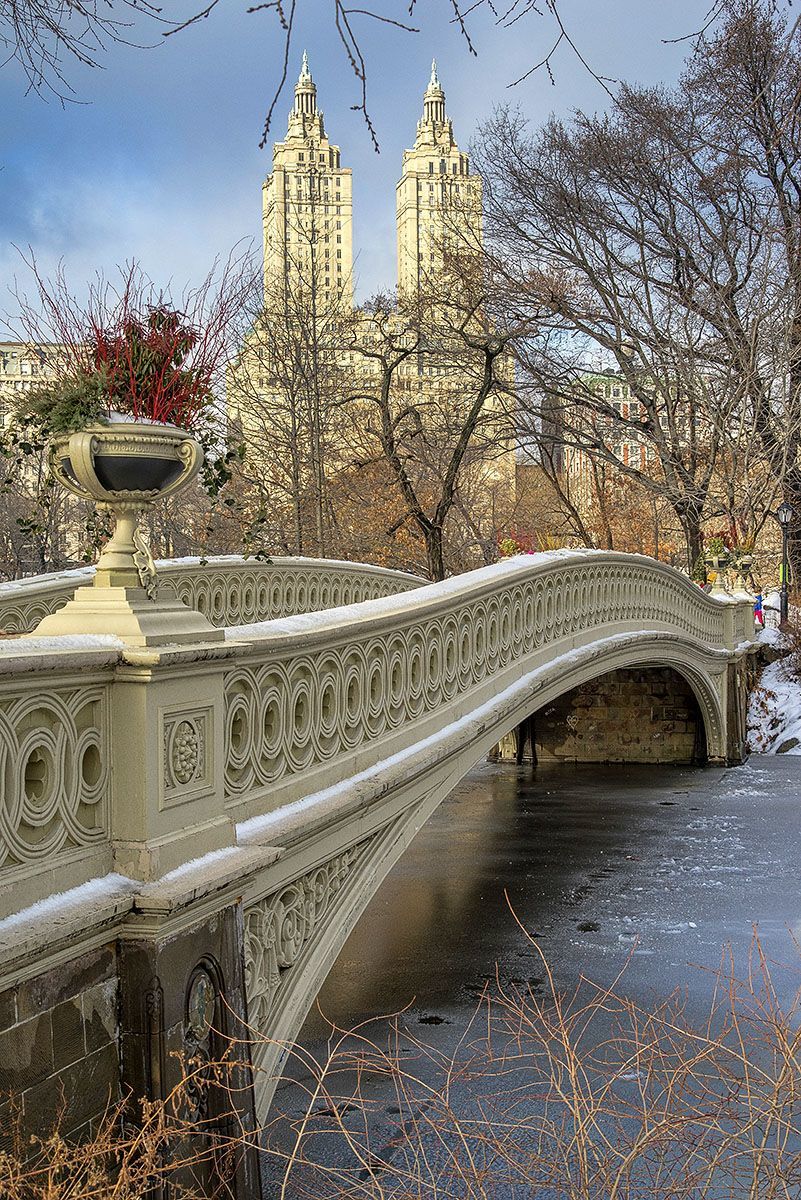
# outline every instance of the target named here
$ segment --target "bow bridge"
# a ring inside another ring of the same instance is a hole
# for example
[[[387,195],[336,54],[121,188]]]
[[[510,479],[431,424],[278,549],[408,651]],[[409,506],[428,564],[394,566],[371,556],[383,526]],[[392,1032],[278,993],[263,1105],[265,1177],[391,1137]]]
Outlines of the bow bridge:
[[[561,551],[510,560],[433,585],[402,573],[350,564],[293,559],[261,563],[230,558],[162,564],[163,585],[226,631],[186,645],[133,646],[106,635],[39,638],[29,631],[92,577],[83,571],[0,587],[0,626],[23,635],[0,641],[0,999],[0,1054],[5,1086],[22,1094],[26,1118],[56,1089],[67,1098],[67,1124],[76,1128],[104,1108],[110,1086],[158,1096],[177,1070],[170,1051],[215,1053],[240,1021],[253,1030],[254,1089],[244,1104],[246,1121],[263,1117],[281,1069],[282,1043],[292,1039],[349,932],[382,880],[433,810],[475,763],[494,751],[577,760],[741,762],[744,750],[745,677],[754,639],[750,600],[709,597],[673,569],[644,557],[592,551]]]

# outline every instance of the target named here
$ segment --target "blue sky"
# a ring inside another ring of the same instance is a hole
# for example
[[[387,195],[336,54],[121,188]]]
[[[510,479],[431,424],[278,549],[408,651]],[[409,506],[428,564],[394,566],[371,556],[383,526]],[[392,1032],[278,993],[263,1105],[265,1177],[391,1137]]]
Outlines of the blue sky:
[[[76,291],[98,270],[112,275],[116,264],[135,257],[160,286],[171,280],[177,290],[203,276],[215,258],[241,239],[260,239],[261,182],[270,169],[270,148],[258,150],[263,115],[279,77],[283,45],[272,13],[246,14],[247,0],[225,0],[207,20],[166,41],[141,26],[133,36],[160,43],[152,50],[113,45],[103,59],[105,70],[71,69],[69,75],[81,103],[62,105],[28,93],[22,71],[12,63],[0,71],[0,310],[14,307],[7,290],[15,275],[23,282],[26,276],[12,245],[31,245],[46,273],[61,259]],[[555,36],[552,18],[531,13],[508,30],[498,29],[487,8],[467,19],[479,54],[472,58],[451,18],[448,0],[420,0],[413,20],[422,30],[414,34],[356,17],[368,63],[370,107],[382,148],[376,156],[360,115],[349,110],[360,94],[332,29],[330,0],[299,0],[289,84],[297,77],[302,49],[307,48],[330,138],[342,146],[342,162],[354,170],[354,247],[360,297],[395,281],[394,197],[403,148],[412,143],[432,56],[436,57],[458,143],[467,148],[477,126],[498,104],[515,103],[536,123],[555,112],[604,108],[607,96],[564,45],[553,58],[555,86],[542,71],[515,89],[507,85],[545,54]],[[561,13],[585,57],[602,74],[648,83],[674,79],[688,47],[662,43],[697,29],[708,6],[703,0],[562,0]],[[291,85],[278,102],[270,143],[282,137],[291,100]],[[378,12],[404,20],[404,0],[385,0]],[[167,0],[167,11],[188,14],[190,0]]]

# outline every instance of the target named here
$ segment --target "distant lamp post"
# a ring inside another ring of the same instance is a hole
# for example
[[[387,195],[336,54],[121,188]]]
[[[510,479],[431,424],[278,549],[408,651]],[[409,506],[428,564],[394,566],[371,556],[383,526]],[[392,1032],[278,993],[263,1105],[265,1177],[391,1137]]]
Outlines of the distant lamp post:
[[[782,537],[782,559],[780,583],[780,623],[784,624],[788,618],[789,608],[788,585],[788,536],[789,528],[794,516],[794,510],[788,502],[784,501],[778,508],[776,515],[781,527]]]

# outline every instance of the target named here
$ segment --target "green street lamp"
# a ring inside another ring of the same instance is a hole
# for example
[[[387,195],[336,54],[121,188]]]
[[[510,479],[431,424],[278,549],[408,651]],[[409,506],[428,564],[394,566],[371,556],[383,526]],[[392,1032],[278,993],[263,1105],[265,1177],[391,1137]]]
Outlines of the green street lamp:
[[[787,501],[783,501],[777,511],[776,516],[781,526],[782,538],[782,559],[780,583],[780,621],[782,625],[788,620],[789,606],[788,583],[788,538],[789,528],[794,516],[794,511],[792,507]]]

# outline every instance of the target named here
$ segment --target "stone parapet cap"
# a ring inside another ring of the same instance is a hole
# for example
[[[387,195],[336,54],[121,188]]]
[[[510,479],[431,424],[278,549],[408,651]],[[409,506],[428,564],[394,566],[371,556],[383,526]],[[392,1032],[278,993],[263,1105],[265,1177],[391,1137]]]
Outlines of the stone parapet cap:
[[[119,923],[132,908],[132,897],[138,886],[136,882],[122,875],[110,874],[63,892],[54,894],[0,921],[0,992],[10,976],[16,983],[25,975],[35,975],[46,969],[45,958],[73,958],[75,943],[91,938],[94,946],[114,937]]]
[[[166,917],[213,894],[217,894],[233,885],[240,886],[251,875],[273,864],[283,853],[283,847],[255,842],[247,845],[234,846],[212,852],[189,862],[165,875],[160,879],[146,885],[134,895],[131,910],[131,916]]]
[[[322,574],[333,571],[405,582],[411,587],[423,585],[427,580],[399,570],[348,560],[318,559],[299,556],[274,556],[269,562],[245,555],[213,555],[208,557],[190,556],[174,559],[155,560],[161,579],[166,583],[199,569],[221,571],[234,576],[241,572],[256,572],[267,575],[285,570],[302,572],[314,569]],[[96,567],[87,566],[28,577],[17,580],[0,582],[0,612],[8,605],[54,594],[71,595],[75,588],[93,583]]]
[[[0,921],[0,992],[10,978],[16,983],[24,976],[37,974],[55,962],[75,957],[77,946],[94,946],[121,936],[142,937],[150,926],[160,925],[188,910],[193,921],[206,899],[219,909],[221,895],[228,891],[238,895],[251,877],[276,862],[284,850],[272,844],[262,845],[255,838],[248,844],[211,852],[180,867],[148,885],[114,872],[66,891],[56,893]]]
[[[97,670],[114,667],[119,661],[125,643],[112,635],[82,635],[58,637],[35,637],[26,635],[0,640],[0,678],[29,673],[63,674],[86,670]]]
[[[124,647],[119,656],[118,663],[122,671],[127,667],[151,669],[156,668],[173,668],[192,663],[212,663],[234,658],[240,643],[233,639],[222,642],[195,642],[187,644],[168,644],[152,647]]]
[[[19,595],[24,595],[30,592],[38,592],[50,587],[62,589],[67,585],[72,586],[79,586],[83,582],[89,583],[93,579],[95,572],[94,566],[86,566],[25,577],[17,580],[8,580],[0,583],[0,601],[14,598]]]

